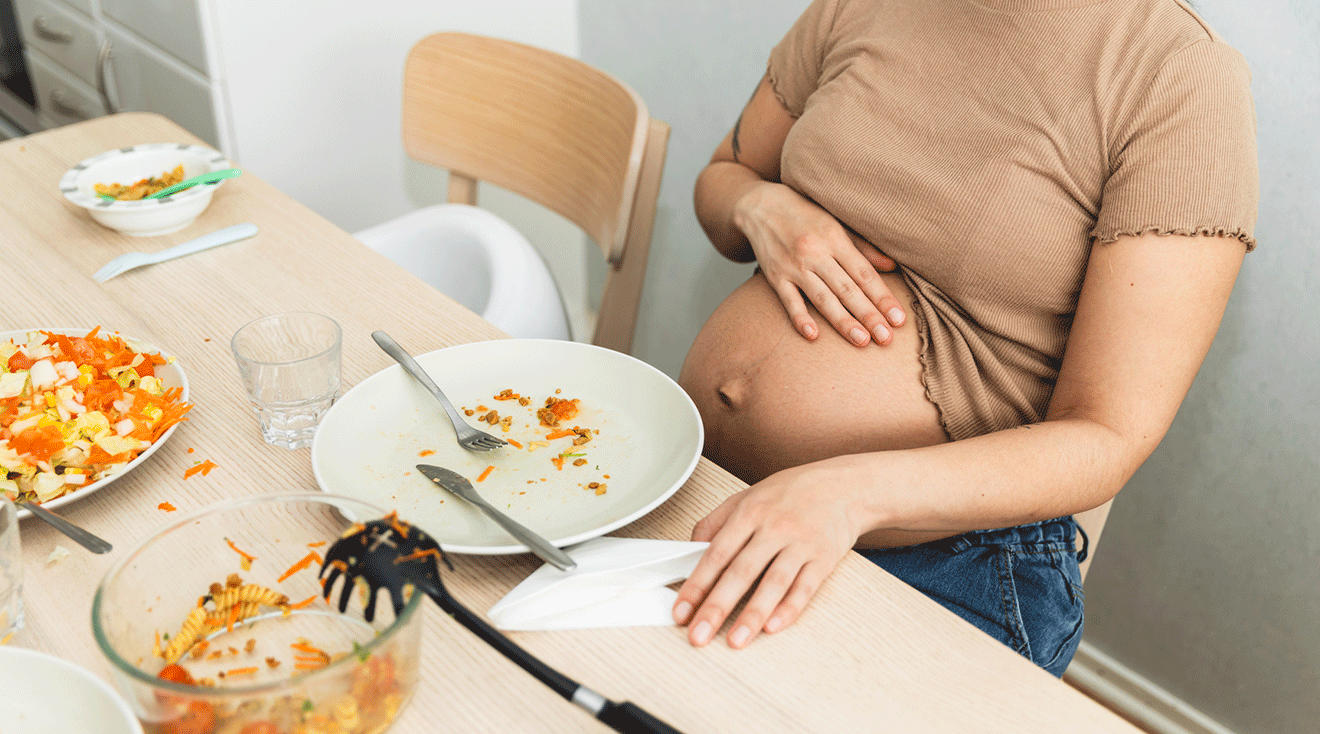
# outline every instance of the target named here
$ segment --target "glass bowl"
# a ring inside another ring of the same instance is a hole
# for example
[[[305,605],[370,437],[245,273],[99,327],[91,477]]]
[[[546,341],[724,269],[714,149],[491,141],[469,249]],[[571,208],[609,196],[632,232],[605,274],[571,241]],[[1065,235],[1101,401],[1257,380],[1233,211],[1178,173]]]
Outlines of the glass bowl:
[[[178,519],[126,553],[106,574],[93,599],[92,623],[95,639],[112,667],[112,678],[148,734],[376,734],[385,730],[412,695],[418,679],[422,594],[413,592],[397,618],[385,594],[380,597],[372,623],[364,618],[363,593],[342,614],[321,597],[320,560],[329,545],[357,521],[385,517],[383,509],[354,499],[323,493],[262,495],[223,502]]]
[[[95,185],[117,183],[127,185],[149,177],[157,177],[182,165],[184,179],[233,167],[224,154],[204,146],[170,143],[156,143],[131,146],[105,152],[79,162],[62,176],[58,186],[67,200],[88,211],[91,218],[106,227],[132,236],[153,236],[171,233],[187,227],[209,206],[214,192],[224,181],[211,185],[197,185],[163,198],[125,201],[101,199],[96,192]]]

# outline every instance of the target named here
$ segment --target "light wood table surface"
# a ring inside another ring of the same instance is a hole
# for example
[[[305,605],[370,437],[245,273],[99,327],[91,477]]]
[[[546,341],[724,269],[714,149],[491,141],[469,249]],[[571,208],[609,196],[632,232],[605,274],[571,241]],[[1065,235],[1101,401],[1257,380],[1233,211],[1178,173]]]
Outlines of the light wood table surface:
[[[262,442],[227,345],[236,328],[259,315],[304,309],[330,315],[342,324],[344,390],[394,363],[369,338],[373,330],[384,329],[418,354],[459,343],[505,337],[497,329],[364,246],[332,224],[261,180],[259,170],[228,181],[196,222],[173,235],[136,239],[105,229],[63,198],[56,184],[71,164],[109,149],[151,142],[201,142],[173,123],[154,114],[124,113],[0,143],[0,329],[101,326],[152,341],[178,357],[189,377],[193,410],[174,436],[143,464],[105,490],[61,508],[67,518],[116,544],[114,553],[93,556],[35,518],[22,521],[27,625],[10,643],[52,653],[109,678],[109,667],[91,636],[90,609],[95,587],[118,554],[170,519],[156,505],[166,500],[185,513],[227,498],[257,493],[317,490],[307,449],[288,451]],[[1132,732],[1132,726],[855,554],[847,556],[796,624],[736,652],[719,639],[703,649],[690,647],[680,626],[512,633],[513,639],[563,673],[616,701],[631,700],[684,732]],[[392,732],[606,732],[605,727],[489,648],[433,606],[426,604],[420,686]],[[703,458],[688,483],[668,502],[615,535],[686,540],[694,523],[744,484]],[[481,614],[541,564],[531,555],[456,558],[457,571],[444,575],[453,595]],[[253,238],[96,283],[91,274],[117,254],[142,249],[155,251],[233,224],[251,221],[261,229]],[[184,471],[200,458],[213,460],[219,469],[184,480]],[[73,553],[60,563],[45,563],[57,543]],[[350,197],[353,182],[327,181]]]

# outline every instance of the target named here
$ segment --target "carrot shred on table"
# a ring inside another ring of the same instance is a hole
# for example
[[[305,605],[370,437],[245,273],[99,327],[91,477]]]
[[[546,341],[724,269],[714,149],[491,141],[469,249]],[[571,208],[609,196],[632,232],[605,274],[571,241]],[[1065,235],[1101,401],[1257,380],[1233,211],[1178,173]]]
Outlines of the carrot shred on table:
[[[318,548],[326,545],[327,541],[318,541],[314,542],[307,543],[307,547],[312,548]]]
[[[255,674],[259,669],[257,666],[238,668],[229,670],[224,673],[225,677],[239,675]]]
[[[199,473],[205,476],[213,469],[218,467],[215,463],[208,459],[195,465],[184,472],[184,479],[187,479]]]
[[[303,600],[292,604],[287,605],[287,609],[300,609],[305,607],[314,602],[318,598],[315,594]]]
[[[176,511],[177,508],[168,502],[162,502],[158,504],[158,509],[168,512]]]
[[[508,439],[508,443],[519,449],[523,448],[523,444],[513,439]]]
[[[226,542],[234,551],[238,553],[246,560],[250,562],[256,560],[256,557],[238,548],[233,542],[233,541],[226,538]]]
[[[564,459],[561,455],[560,457],[554,457],[550,460],[556,467],[556,469],[562,471]]]
[[[558,438],[576,435],[574,431],[567,429],[561,429],[546,435],[546,439],[553,440]]]
[[[316,664],[296,662],[294,666],[295,670],[317,670],[326,667],[326,663],[320,663]]]
[[[479,476],[476,481],[481,482],[485,480],[494,470],[494,465],[489,465]]]
[[[282,582],[297,572],[309,566],[312,562],[321,560],[321,557],[314,551],[310,551],[308,554],[288,568],[283,575],[278,578],[276,582]]]

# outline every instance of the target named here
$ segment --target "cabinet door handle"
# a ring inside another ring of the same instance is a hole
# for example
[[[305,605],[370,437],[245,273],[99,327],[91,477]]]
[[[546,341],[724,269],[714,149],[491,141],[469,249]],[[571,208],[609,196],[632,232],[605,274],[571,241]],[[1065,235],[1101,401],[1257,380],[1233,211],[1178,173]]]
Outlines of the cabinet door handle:
[[[107,39],[102,42],[98,55],[96,70],[97,89],[105,106],[107,114],[114,114],[120,111],[120,107],[113,101],[108,88],[109,64],[114,57],[111,42]]]
[[[45,40],[57,43],[69,44],[73,42],[75,38],[74,34],[51,27],[49,20],[44,15],[37,15],[32,23],[37,36]]]
[[[70,102],[63,89],[57,89],[51,92],[50,98],[52,105],[54,111],[64,116],[76,118],[82,120],[91,118],[81,107]]]

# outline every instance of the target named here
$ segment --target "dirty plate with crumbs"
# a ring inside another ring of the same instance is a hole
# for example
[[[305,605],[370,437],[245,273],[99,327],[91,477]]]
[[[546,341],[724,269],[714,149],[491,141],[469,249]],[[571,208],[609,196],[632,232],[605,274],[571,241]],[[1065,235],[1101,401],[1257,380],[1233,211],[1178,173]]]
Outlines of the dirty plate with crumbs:
[[[417,463],[440,465],[467,477],[489,502],[560,547],[595,538],[642,517],[671,497],[692,473],[701,454],[703,432],[699,414],[687,394],[666,374],[628,355],[587,344],[559,340],[509,339],[457,345],[415,357],[472,425],[512,442],[510,447],[476,454],[460,448],[440,405],[396,363],[353,386],[330,410],[318,429],[312,448],[313,469],[320,489],[388,507],[435,537],[446,551],[476,554],[513,554],[529,550],[475,508],[436,487],[416,470]]]

